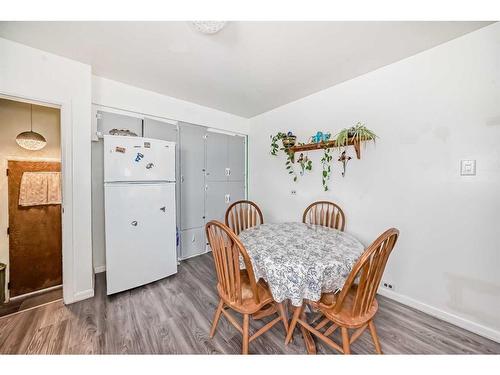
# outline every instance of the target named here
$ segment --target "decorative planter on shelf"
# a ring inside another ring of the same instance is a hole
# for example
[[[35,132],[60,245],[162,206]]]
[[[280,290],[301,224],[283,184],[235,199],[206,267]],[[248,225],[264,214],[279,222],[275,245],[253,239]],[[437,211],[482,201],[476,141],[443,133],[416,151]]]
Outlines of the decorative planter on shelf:
[[[315,135],[311,136],[310,141],[312,143],[318,143],[330,141],[331,135],[330,133],[324,133],[320,131],[318,131]]]
[[[288,149],[294,146],[296,142],[296,136],[292,136],[287,136],[282,139],[282,142],[285,149]]]

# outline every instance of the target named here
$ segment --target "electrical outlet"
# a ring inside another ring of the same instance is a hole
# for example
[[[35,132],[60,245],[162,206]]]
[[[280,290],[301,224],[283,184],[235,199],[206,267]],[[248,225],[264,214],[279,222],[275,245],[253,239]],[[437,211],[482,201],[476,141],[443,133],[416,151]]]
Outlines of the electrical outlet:
[[[296,190],[291,190],[291,195],[296,195],[297,194]]]
[[[391,284],[393,283],[383,281],[381,284],[384,288],[391,290],[395,290],[395,288],[394,284]]]

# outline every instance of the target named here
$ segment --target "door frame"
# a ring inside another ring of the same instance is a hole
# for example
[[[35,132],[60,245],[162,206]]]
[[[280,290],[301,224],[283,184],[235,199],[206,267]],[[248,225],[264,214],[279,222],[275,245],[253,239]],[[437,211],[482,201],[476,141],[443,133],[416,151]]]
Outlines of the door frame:
[[[62,183],[61,223],[62,243],[62,277],[63,299],[64,303],[72,303],[76,300],[86,298],[86,297],[75,296],[75,271],[74,260],[75,254],[73,225],[74,221],[73,182],[73,167],[72,130],[73,126],[72,117],[72,108],[71,101],[65,101],[58,98],[47,97],[39,98],[18,93],[0,91],[0,98],[55,108],[59,108],[60,112],[60,156]],[[7,266],[6,280],[9,280],[10,267]],[[6,297],[9,297],[7,289]],[[92,291],[94,286],[92,281]]]

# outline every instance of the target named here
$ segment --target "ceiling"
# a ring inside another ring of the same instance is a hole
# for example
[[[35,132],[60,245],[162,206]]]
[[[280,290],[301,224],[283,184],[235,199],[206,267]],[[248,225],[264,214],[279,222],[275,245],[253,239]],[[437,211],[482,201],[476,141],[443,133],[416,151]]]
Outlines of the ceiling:
[[[321,90],[397,61],[487,25],[489,22],[238,22],[228,22],[223,30],[213,35],[200,34],[188,22],[168,21],[162,22],[0,22],[0,36],[15,41],[89,64],[94,74],[181,99],[249,118]]]

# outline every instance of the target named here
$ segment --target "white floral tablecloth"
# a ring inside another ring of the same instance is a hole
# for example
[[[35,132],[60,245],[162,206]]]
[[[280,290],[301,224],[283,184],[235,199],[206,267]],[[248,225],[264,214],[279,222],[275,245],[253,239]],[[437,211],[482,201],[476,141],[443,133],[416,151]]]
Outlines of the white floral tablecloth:
[[[321,226],[294,222],[264,224],[250,228],[240,233],[239,237],[246,248],[252,263],[256,279],[263,278],[268,284],[275,300],[279,302],[289,299],[294,306],[301,306],[304,299],[315,301],[320,299],[322,292],[338,291],[342,287],[349,273],[357,260],[364,250],[364,245],[351,235],[337,230]]]

